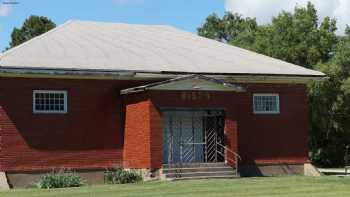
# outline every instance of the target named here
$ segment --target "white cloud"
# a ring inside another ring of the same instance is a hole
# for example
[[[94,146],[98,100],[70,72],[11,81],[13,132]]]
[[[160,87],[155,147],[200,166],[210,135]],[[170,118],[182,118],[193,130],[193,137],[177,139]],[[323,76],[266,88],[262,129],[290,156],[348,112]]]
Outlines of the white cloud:
[[[0,4],[0,16],[6,16],[11,15],[9,14],[13,11],[13,7],[14,8],[12,4]]]
[[[230,11],[237,12],[247,17],[256,17],[259,24],[263,24],[270,23],[272,16],[276,16],[280,12],[283,10],[289,11],[293,11],[296,5],[301,6],[305,6],[307,3],[309,1],[313,3],[318,11],[320,18],[321,19],[327,16],[329,16],[337,19],[338,25],[338,33],[343,33],[347,24],[350,24],[350,0],[242,0],[225,0],[225,7],[226,11]]]
[[[121,5],[134,4],[143,4],[144,2],[144,0],[112,0],[113,3],[117,5]]]

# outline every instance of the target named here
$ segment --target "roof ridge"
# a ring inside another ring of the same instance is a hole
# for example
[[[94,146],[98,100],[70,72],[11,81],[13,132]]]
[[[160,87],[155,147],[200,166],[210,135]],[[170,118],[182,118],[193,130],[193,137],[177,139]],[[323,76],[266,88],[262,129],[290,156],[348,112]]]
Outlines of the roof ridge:
[[[59,25],[52,29],[46,32],[31,39],[20,44],[19,45],[12,48],[2,53],[0,53],[0,68],[1,66],[1,59],[6,56],[23,47],[31,43],[36,40],[41,39],[58,30],[61,29],[69,24],[70,24],[75,21],[73,20],[69,20],[64,23],[60,25]]]
[[[138,26],[150,26],[171,27],[176,29],[177,28],[173,26],[168,24],[149,24],[135,23],[119,22],[103,21],[87,20],[75,19],[70,21],[75,22],[89,23],[104,24],[117,25],[121,25]]]

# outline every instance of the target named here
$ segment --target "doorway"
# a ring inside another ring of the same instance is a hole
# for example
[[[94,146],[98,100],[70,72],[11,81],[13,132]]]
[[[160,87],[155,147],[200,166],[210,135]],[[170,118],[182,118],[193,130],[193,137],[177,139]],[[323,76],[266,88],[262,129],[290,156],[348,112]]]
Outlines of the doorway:
[[[171,109],[162,111],[163,131],[163,164],[195,163],[203,163],[224,162],[224,149],[222,148],[224,145],[224,111],[215,109]],[[219,143],[222,146],[218,146]]]

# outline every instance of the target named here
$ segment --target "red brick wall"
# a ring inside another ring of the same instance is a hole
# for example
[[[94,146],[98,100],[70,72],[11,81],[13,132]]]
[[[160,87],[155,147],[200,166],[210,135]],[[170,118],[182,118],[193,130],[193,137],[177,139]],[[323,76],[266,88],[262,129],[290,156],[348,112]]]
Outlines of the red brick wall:
[[[271,163],[289,163],[293,164],[304,163],[308,160],[308,109],[306,90],[305,85],[248,85],[246,93],[239,94],[238,99],[237,111],[238,117],[238,130],[239,152],[242,157],[244,163],[270,164]],[[280,114],[275,114],[269,115],[265,114],[253,114],[252,97],[254,93],[278,93],[280,98]]]
[[[126,117],[125,116],[124,157],[124,166],[131,168],[160,168],[162,159],[162,134],[161,115],[154,105],[150,100],[149,93],[140,93],[124,96]]]
[[[150,111],[150,102],[146,93],[140,93],[136,94],[128,95],[124,97],[125,119],[124,144],[124,166],[127,168],[149,168],[151,164],[151,144],[150,146],[151,138]]]
[[[160,107],[223,108],[226,114],[225,127],[226,136],[231,148],[242,156],[245,163],[303,163],[307,161],[308,115],[307,99],[304,85],[260,85],[254,84],[244,85],[248,91],[243,93],[221,92],[186,92],[156,91],[125,96],[124,103],[122,98],[119,94],[119,90],[145,83],[141,81],[84,80],[72,80],[4,78],[0,78],[0,166],[4,171],[35,170],[45,170],[62,167],[71,168],[101,168],[112,167],[124,163],[126,167],[141,168],[159,168],[162,160],[162,132]],[[32,114],[32,93],[33,89],[55,89],[68,91],[68,113],[63,115],[51,114]],[[252,94],[257,92],[268,93],[279,93],[281,113],[276,115],[259,115],[253,114],[252,103]]]
[[[119,95],[119,90],[128,87],[144,83],[142,82],[115,81],[93,80],[68,80],[42,79],[0,78],[0,126],[1,144],[0,161],[2,170],[8,171],[37,170],[65,167],[66,168],[103,168],[121,165],[122,158],[123,136],[121,116],[122,112],[121,103],[122,99]],[[32,89],[45,89],[68,90],[68,113],[63,115],[57,114],[32,114]]]
[[[162,123],[161,114],[154,104],[155,103],[150,102],[150,115],[151,121],[150,128],[151,136],[150,140],[151,156],[151,167],[154,168],[160,168],[161,166],[163,155],[163,150],[162,152],[163,143],[162,145],[163,139],[162,141],[163,137]]]

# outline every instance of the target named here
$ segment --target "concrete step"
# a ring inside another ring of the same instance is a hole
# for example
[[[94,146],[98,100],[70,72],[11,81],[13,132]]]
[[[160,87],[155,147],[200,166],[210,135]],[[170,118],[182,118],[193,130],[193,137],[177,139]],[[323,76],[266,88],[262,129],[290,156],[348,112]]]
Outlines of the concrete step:
[[[232,170],[230,171],[223,171],[219,172],[215,171],[211,172],[196,172],[178,173],[172,173],[166,174],[166,178],[181,178],[198,177],[213,177],[230,176],[234,176],[236,175],[234,171]]]
[[[232,171],[233,169],[233,168],[229,166],[225,166],[223,167],[208,167],[190,168],[163,168],[163,173],[181,173],[198,172],[217,172],[228,171]]]
[[[174,181],[180,181],[193,180],[208,179],[232,179],[239,178],[239,176],[209,176],[211,177],[205,176],[201,176],[203,177],[198,176],[196,177],[187,177],[179,178],[169,179],[167,180]]]
[[[224,167],[229,166],[226,163],[222,162],[219,162],[215,163],[193,163],[177,164],[163,164],[162,167],[165,168],[190,168],[207,167]]]
[[[236,173],[236,169],[233,168],[222,162],[218,163],[197,163],[181,164],[163,165],[163,174],[165,179],[170,180],[183,180],[204,179],[213,179],[236,178],[240,176]]]

